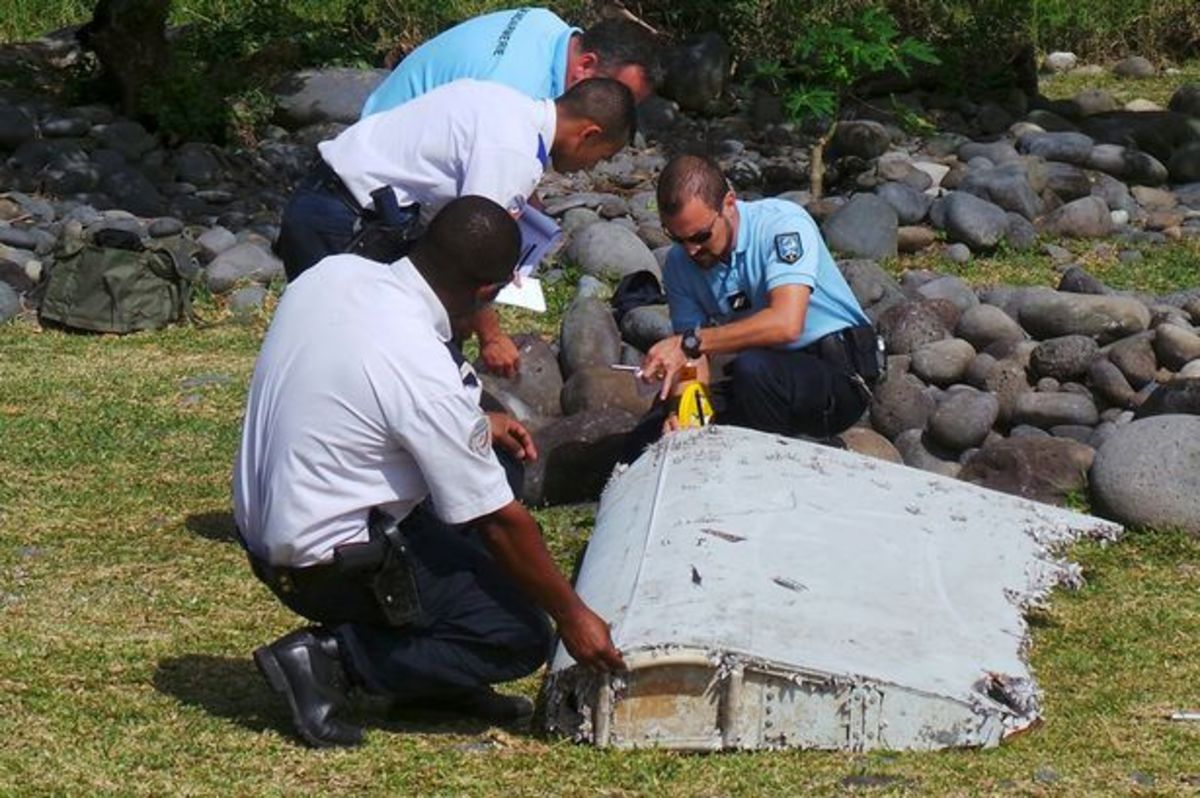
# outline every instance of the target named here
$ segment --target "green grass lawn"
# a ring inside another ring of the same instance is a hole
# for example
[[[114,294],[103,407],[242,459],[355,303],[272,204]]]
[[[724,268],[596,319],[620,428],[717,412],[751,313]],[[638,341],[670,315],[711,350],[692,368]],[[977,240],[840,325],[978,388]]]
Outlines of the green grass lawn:
[[[265,687],[249,659],[249,651],[298,624],[251,575],[232,537],[228,480],[246,387],[265,322],[261,319],[118,338],[61,334],[20,322],[0,329],[0,795],[388,793],[402,795],[802,795],[818,793],[1004,795],[1190,794],[1200,785],[1200,725],[1167,721],[1170,710],[1200,707],[1200,540],[1166,532],[1136,532],[1117,546],[1080,545],[1075,552],[1089,576],[1086,589],[1059,596],[1035,621],[1033,664],[1045,694],[1045,724],[993,751],[857,755],[799,752],[705,755],[611,752],[429,716],[386,717],[376,705],[359,707],[372,729],[364,749],[342,752],[311,752],[293,741],[283,703]],[[569,563],[590,530],[591,508],[564,508],[539,513],[559,562]],[[996,262],[971,279],[1046,267],[1033,257],[1029,263]],[[533,695],[537,678],[513,686]]]

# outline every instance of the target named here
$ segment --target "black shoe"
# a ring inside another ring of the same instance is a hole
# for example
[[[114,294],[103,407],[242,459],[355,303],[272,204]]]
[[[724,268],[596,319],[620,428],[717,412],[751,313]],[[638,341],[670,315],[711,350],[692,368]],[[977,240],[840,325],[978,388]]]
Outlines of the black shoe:
[[[534,714],[534,703],[525,696],[498,693],[488,686],[478,688],[437,690],[397,699],[393,705],[394,709],[405,710],[409,709],[430,710],[459,714],[503,725],[525,722]]]
[[[318,626],[293,631],[271,644],[255,650],[253,656],[255,663],[273,690],[284,695],[287,700],[297,732],[304,741],[314,747],[357,746],[363,741],[363,729],[332,717],[347,703],[348,680],[338,652],[338,644],[333,635]]]

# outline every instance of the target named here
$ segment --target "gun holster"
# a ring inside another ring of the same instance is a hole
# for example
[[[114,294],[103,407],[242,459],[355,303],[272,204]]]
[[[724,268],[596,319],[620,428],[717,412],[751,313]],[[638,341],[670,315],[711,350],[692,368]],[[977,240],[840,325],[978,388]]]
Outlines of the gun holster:
[[[369,543],[339,547],[335,552],[335,564],[343,574],[360,574],[368,583],[380,610],[390,626],[402,627],[417,621],[421,615],[421,606],[409,544],[398,523],[383,512],[373,509],[368,519]]]

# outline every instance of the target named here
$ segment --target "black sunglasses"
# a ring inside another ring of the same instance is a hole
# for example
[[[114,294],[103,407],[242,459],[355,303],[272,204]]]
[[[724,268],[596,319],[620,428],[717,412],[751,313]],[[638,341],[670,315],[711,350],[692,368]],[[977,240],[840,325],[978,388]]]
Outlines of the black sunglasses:
[[[706,228],[686,237],[677,236],[668,229],[664,227],[664,232],[669,239],[680,244],[687,244],[702,245],[711,239],[716,223],[721,217],[721,211],[718,209],[712,221]]]

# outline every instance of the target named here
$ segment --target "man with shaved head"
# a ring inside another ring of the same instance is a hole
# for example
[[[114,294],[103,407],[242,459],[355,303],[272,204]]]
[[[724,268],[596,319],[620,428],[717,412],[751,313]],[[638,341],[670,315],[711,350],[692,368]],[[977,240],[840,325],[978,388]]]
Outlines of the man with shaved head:
[[[338,717],[352,685],[393,699],[466,711],[494,722],[517,720],[533,711],[529,699],[499,695],[489,685],[530,674],[544,662],[550,647],[549,613],[566,648],[580,662],[603,670],[623,667],[605,622],[586,606],[555,567],[533,518],[514,497],[512,475],[498,462],[493,446],[519,461],[537,457],[530,434],[512,418],[480,410],[480,381],[452,343],[453,328],[466,323],[508,282],[518,259],[520,235],[508,210],[484,197],[468,196],[450,201],[434,217],[408,257],[383,265],[352,254],[330,255],[290,286],[279,303],[255,367],[233,479],[234,516],[253,571],[286,606],[317,625],[296,630],[254,652],[254,660],[272,689],[285,696],[299,737],[314,747],[349,746],[362,742],[363,730]]]
[[[790,436],[829,437],[847,428],[862,415],[868,400],[869,384],[878,374],[874,331],[831,256],[812,217],[800,206],[777,198],[748,202],[738,201],[716,164],[705,158],[689,155],[673,158],[662,171],[656,192],[661,223],[673,242],[663,272],[674,335],[654,344],[643,361],[642,372],[646,379],[663,379],[662,398],[669,396],[679,370],[691,360],[705,364],[711,355],[734,355],[726,382],[719,384],[717,421]]]

